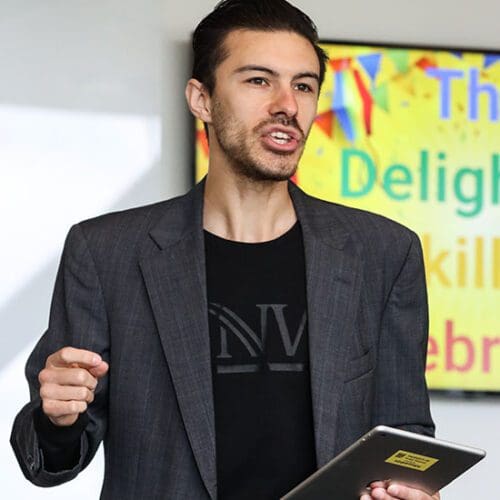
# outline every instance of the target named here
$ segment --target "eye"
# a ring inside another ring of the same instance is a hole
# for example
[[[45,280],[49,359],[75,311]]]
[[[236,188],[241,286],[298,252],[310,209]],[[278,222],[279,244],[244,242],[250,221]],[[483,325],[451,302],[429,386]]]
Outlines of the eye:
[[[247,82],[253,84],[257,86],[262,86],[267,85],[267,80],[261,77],[254,77],[249,79],[248,78]]]
[[[298,90],[302,92],[309,93],[314,92],[313,87],[305,83],[297,83],[295,87]]]

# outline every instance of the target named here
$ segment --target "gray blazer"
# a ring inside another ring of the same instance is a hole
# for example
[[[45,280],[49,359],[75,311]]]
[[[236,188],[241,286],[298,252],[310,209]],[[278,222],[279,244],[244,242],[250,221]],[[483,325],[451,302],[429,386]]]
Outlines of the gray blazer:
[[[14,421],[11,442],[25,477],[39,486],[53,486],[72,479],[89,463],[103,439],[105,455],[105,472],[101,499],[217,499],[214,422],[202,218],[204,182],[185,195],[165,202],[95,218],[73,226],[66,241],[56,281],[48,328],[27,362],[26,372],[32,397]],[[421,246],[415,233],[380,216],[311,198],[290,183],[289,190],[303,231],[306,265],[308,317],[314,433],[318,466],[322,465],[379,422],[427,434],[434,433],[424,375],[428,328],[427,303]],[[65,345],[97,351],[110,363],[110,372],[99,384],[95,400],[88,410],[90,421],[81,439],[81,458],[75,469],[52,473],[46,471],[33,424],[33,410],[40,404],[38,375],[48,355]]]

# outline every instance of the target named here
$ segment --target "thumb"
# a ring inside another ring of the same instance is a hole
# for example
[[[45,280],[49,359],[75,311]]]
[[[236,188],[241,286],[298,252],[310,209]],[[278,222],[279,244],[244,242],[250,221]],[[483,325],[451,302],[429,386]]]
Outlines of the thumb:
[[[88,369],[89,373],[95,377],[99,379],[105,376],[109,369],[109,364],[105,361],[101,361],[100,364],[94,367]]]

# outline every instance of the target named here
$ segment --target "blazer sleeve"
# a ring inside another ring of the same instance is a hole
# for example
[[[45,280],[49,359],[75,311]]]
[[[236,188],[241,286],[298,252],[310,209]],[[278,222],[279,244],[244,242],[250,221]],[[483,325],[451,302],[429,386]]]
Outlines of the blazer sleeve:
[[[15,419],[11,436],[11,444],[25,477],[33,483],[40,486],[54,486],[72,479],[89,464],[106,432],[107,419],[108,375],[99,381],[95,394],[95,399],[88,409],[88,422],[80,439],[79,461],[72,469],[49,473],[44,464],[44,458],[34,424],[35,413],[40,404],[38,373],[44,366],[48,356],[64,346],[71,346],[97,352],[109,363],[109,331],[102,286],[86,239],[81,227],[77,225],[72,227],[67,237],[57,275],[51,307],[48,329],[39,341],[28,359],[26,367],[26,375],[29,385],[31,401],[21,410]]]
[[[393,284],[383,312],[379,342],[373,425],[383,424],[433,436],[435,428],[431,417],[425,375],[428,337],[428,306],[423,256],[420,242],[416,233],[410,232],[410,243],[402,266]]]

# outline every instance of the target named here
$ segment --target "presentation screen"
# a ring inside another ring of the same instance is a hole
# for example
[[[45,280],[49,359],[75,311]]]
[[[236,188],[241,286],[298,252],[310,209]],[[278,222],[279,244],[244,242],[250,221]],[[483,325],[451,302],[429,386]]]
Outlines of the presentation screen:
[[[294,181],[310,195],[382,214],[411,228],[420,236],[424,252],[430,309],[430,338],[428,348],[427,378],[430,389],[499,392],[500,385],[500,52],[339,42],[322,42],[329,58],[326,77],[318,103],[318,113]],[[202,123],[196,123],[195,181],[206,175],[208,164],[208,146]]]

